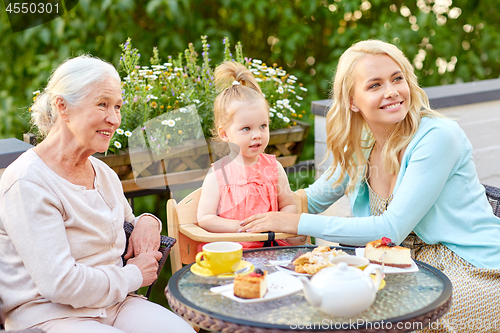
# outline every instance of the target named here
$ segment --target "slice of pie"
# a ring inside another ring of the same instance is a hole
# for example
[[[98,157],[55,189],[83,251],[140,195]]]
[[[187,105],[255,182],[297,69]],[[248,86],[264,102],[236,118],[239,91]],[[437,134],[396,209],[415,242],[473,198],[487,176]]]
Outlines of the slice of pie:
[[[315,274],[324,268],[334,265],[330,263],[330,257],[335,257],[347,254],[344,251],[340,250],[331,249],[327,246],[319,246],[312,251],[303,254],[293,261],[293,264],[297,273]]]
[[[369,259],[371,263],[379,264],[383,263],[388,266],[404,268],[412,266],[412,261],[410,252],[409,248],[398,246],[394,243],[388,237],[384,237],[381,239],[377,240],[367,243],[366,245],[364,254],[365,258]]]

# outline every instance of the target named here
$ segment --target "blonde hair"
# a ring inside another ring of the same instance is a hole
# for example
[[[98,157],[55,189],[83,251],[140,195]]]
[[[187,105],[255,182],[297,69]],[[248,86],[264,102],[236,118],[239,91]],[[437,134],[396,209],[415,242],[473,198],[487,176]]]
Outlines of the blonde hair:
[[[224,127],[231,122],[236,111],[230,107],[232,102],[239,101],[248,102],[263,101],[268,108],[268,104],[252,72],[242,64],[232,61],[228,61],[218,66],[215,70],[215,83],[218,87],[223,89],[214,101],[214,118],[215,123],[214,136],[218,138],[218,126]]]
[[[46,88],[38,95],[31,107],[31,121],[38,129],[42,136],[46,136],[57,120],[58,114],[53,107],[57,97],[62,97],[69,105],[75,105],[81,100],[88,95],[94,85],[108,78],[114,79],[120,83],[120,77],[114,66],[100,59],[87,55],[82,55],[65,61],[52,73]]]
[[[382,150],[382,157],[384,169],[392,174],[396,174],[399,170],[398,154],[408,145],[418,129],[422,117],[442,117],[439,113],[430,109],[428,97],[419,86],[412,66],[401,50],[391,44],[377,40],[366,40],[354,44],[342,54],[339,60],[333,84],[332,94],[333,103],[328,112],[326,121],[327,141],[327,157],[331,153],[333,157],[333,164],[329,171],[328,178],[332,176],[337,167],[341,168],[340,178],[332,186],[340,185],[348,174],[350,180],[346,189],[345,194],[351,192],[356,184],[366,177],[366,170],[367,160],[364,154],[365,150],[373,147],[374,139],[360,112],[351,112],[350,105],[354,90],[355,76],[355,68],[359,61],[368,55],[387,55],[399,65],[406,81],[408,82],[411,100],[409,110],[405,118],[395,126]]]

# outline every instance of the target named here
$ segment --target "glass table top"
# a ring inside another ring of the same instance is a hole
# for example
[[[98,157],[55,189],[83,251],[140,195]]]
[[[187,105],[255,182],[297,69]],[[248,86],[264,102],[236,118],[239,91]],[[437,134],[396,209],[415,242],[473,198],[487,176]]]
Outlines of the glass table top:
[[[444,274],[429,265],[417,262],[420,271],[413,273],[389,274],[385,276],[386,286],[378,292],[376,299],[370,308],[351,317],[339,317],[331,316],[320,311],[308,303],[302,291],[277,299],[254,303],[242,303],[234,301],[219,294],[210,293],[211,287],[232,283],[232,279],[221,279],[199,276],[192,273],[189,269],[190,265],[177,272],[169,281],[169,290],[180,301],[184,304],[218,319],[245,324],[263,324],[267,327],[286,328],[303,323],[340,322],[374,322],[378,321],[393,322],[403,321],[429,312],[445,303],[451,296],[451,284]],[[268,270],[269,274],[275,272],[276,268],[269,265],[269,260],[291,260],[299,250],[305,252],[310,251],[315,247],[275,247],[244,252],[243,259],[251,263],[257,268]],[[354,255],[354,248],[342,248],[346,253]]]

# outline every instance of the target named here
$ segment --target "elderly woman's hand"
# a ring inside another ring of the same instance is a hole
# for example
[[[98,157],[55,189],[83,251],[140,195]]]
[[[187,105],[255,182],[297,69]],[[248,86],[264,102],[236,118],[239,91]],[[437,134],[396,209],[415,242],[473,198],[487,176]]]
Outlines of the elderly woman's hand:
[[[123,258],[128,259],[134,256],[138,256],[139,254],[158,250],[160,246],[160,229],[159,222],[153,217],[149,215],[143,215],[138,220],[130,237],[127,252]]]
[[[242,226],[238,232],[248,232],[257,233],[269,231],[287,233],[293,234],[297,234],[297,231],[300,218],[300,214],[296,214],[277,212],[267,212],[269,213],[256,214],[246,219],[240,224]]]
[[[136,265],[140,270],[143,277],[143,282],[141,286],[142,287],[151,285],[157,278],[158,262],[162,256],[161,252],[157,251],[152,251],[140,254],[135,257],[128,260],[127,265],[130,264]]]

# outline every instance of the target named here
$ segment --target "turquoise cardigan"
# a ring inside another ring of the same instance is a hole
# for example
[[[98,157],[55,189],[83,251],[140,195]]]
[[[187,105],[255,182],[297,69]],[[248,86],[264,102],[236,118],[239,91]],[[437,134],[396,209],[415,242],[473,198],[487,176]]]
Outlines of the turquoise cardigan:
[[[308,235],[346,244],[363,245],[372,240],[388,237],[399,245],[412,230],[427,244],[443,244],[476,267],[500,269],[500,219],[494,215],[485,195],[485,191],[478,179],[472,157],[472,147],[466,136],[457,123],[449,119],[433,118],[423,118],[416,134],[409,144],[403,156],[400,169],[393,192],[394,196],[387,210],[381,216],[370,216],[369,196],[366,181],[358,183],[349,197],[354,217],[339,217],[312,215],[323,211],[343,195],[348,179],[334,189],[332,185],[339,176],[338,168],[328,181],[325,173],[307,189],[308,205],[309,214],[302,214],[298,228],[298,234]]]

